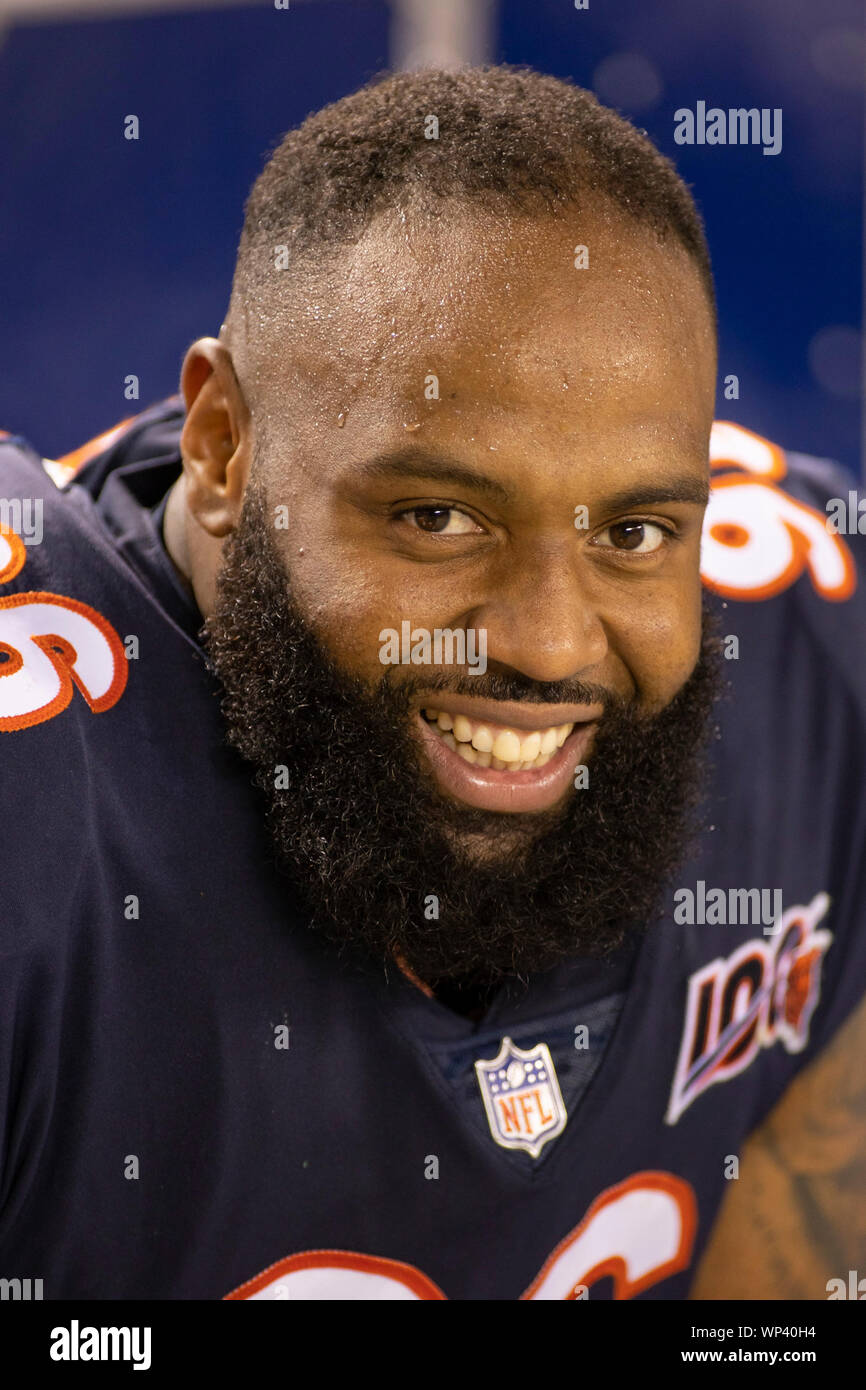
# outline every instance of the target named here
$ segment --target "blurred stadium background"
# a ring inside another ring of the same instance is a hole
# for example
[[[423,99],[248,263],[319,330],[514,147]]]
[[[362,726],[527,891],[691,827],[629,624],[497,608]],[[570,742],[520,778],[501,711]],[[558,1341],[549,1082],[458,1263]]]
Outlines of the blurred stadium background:
[[[0,425],[25,436],[52,458],[176,389],[182,352],[194,336],[218,332],[225,309],[245,196],[265,157],[284,130],[386,67],[492,61],[523,62],[591,88],[647,131],[692,186],[707,223],[721,310],[720,376],[739,376],[739,400],[719,400],[717,412],[793,449],[834,458],[856,473],[862,470],[862,254],[864,138],[864,34],[862,0],[591,0],[584,11],[567,0],[294,0],[225,3],[220,0],[0,0],[0,139],[4,188],[0,216]],[[760,147],[676,146],[673,111],[700,101],[720,107],[783,108],[782,153],[765,157]],[[138,404],[124,400],[123,379],[132,372],[141,380]],[[139,116],[140,139],[124,139],[124,117]]]

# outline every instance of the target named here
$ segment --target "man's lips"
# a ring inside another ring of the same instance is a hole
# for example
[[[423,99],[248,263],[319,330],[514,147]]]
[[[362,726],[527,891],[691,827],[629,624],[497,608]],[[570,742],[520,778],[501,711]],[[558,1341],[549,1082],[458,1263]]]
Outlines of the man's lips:
[[[592,742],[597,724],[604,709],[600,706],[542,706],[439,696],[425,704],[424,709],[444,710],[452,721],[463,715],[471,721],[473,728],[489,726],[491,734],[511,730],[524,740],[533,732],[575,724],[562,745],[543,757],[543,766],[524,768],[518,771],[468,762],[445,739],[441,730],[430,724],[420,710],[416,716],[423,745],[440,788],[453,798],[481,809],[509,813],[522,813],[540,811],[555,805],[573,783],[575,770],[581,763]],[[491,761],[489,753],[483,761]]]
[[[461,713],[474,722],[489,722],[495,725],[530,731],[570,723],[574,724],[598,720],[603,712],[603,705],[569,704],[530,704],[526,702],[509,702],[446,694],[436,695],[426,695],[417,707],[420,710],[432,708],[446,711],[453,716]]]

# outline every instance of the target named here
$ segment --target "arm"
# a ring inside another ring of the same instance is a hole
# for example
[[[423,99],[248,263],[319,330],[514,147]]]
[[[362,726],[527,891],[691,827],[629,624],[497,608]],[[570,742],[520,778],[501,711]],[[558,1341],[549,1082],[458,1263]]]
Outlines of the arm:
[[[847,1279],[849,1270],[858,1270],[858,1279],[866,1278],[866,999],[818,1057],[793,1082],[761,1127],[748,1139],[741,1155],[739,1179],[732,1179],[690,1295],[693,1300],[826,1299],[829,1278]]]

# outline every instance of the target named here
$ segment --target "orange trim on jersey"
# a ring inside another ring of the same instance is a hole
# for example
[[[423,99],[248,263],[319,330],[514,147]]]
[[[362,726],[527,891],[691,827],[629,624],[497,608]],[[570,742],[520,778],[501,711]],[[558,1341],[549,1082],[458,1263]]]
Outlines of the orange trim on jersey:
[[[133,424],[150,406],[133,415],[126,417],[117,424],[87,441],[70,452],[51,462],[57,465],[71,476],[92,458],[112,446],[125,430]],[[174,393],[157,404],[181,403],[182,398],[179,393]]]
[[[8,659],[0,663],[0,678],[12,675],[23,666],[23,658],[19,650],[8,644],[0,641],[0,654],[8,658]]]
[[[324,1249],[308,1251],[287,1257],[273,1264],[256,1276],[242,1284],[225,1296],[223,1301],[241,1301],[246,1300],[279,1277],[292,1271],[313,1268],[329,1268],[350,1269],[365,1273],[380,1275],[400,1282],[420,1299],[426,1301],[447,1301],[446,1296],[436,1284],[415,1267],[398,1261],[346,1251]]]
[[[0,731],[22,730],[51,719],[67,707],[76,687],[94,713],[101,713],[115,704],[124,692],[128,677],[128,666],[123,645],[116,631],[102,615],[86,603],[49,592],[31,591],[21,594],[0,597],[0,611],[36,603],[50,604],[76,612],[96,626],[108,642],[113,658],[113,676],[109,689],[94,700],[74,669],[77,653],[67,638],[53,634],[37,634],[29,638],[52,662],[60,683],[58,694],[51,701],[22,715],[0,716]],[[0,674],[13,674],[9,672],[0,670]]]
[[[781,448],[764,437],[731,421],[713,421],[710,438],[710,469],[735,467],[770,481],[783,479],[787,473],[785,453]],[[749,443],[757,445],[759,449],[768,451],[769,456],[767,468],[756,468],[750,458]]]
[[[0,571],[0,585],[9,582],[18,574],[23,567],[26,560],[26,549],[23,541],[15,531],[0,525],[0,534],[10,548],[11,553],[9,561]]]
[[[720,544],[733,548],[745,546],[751,538],[746,528],[731,522],[718,522],[710,526],[709,535]]]
[[[435,998],[433,989],[418,977],[411,969],[397,952],[393,952],[393,958],[404,977],[424,994],[428,998]]]
[[[710,579],[702,574],[704,586],[722,597],[744,601],[760,601],[774,597],[788,588],[801,576],[806,565],[809,548],[809,542],[786,521],[782,521],[791,538],[793,554],[788,566],[774,579],[763,585],[748,588],[727,585]],[[841,597],[848,597],[850,593],[845,593]]]
[[[53,461],[67,471],[71,473],[77,472],[88,461],[111,446],[120,436],[138,417],[134,415],[125,418],[118,423],[82,444],[75,449]]]
[[[819,580],[810,559],[812,542],[807,533],[798,530],[794,524],[781,515],[778,519],[788,531],[792,546],[792,557],[785,570],[764,585],[748,587],[735,587],[709,579],[701,569],[701,578],[705,587],[725,598],[744,601],[758,601],[774,597],[794,583],[807,567],[814,588],[826,600],[836,602],[846,601],[855,592],[857,585],[857,570],[849,548],[837,533],[827,530],[825,514],[798,499],[793,498],[764,479],[752,477],[745,481],[741,476],[731,475],[712,480],[711,487],[713,491],[728,487],[761,487],[782,498],[786,504],[806,513],[819,522],[825,535],[836,546],[845,574],[837,586],[829,586]],[[741,545],[745,543],[737,539],[736,544]]]
[[[521,1297],[521,1301],[531,1300],[553,1267],[565,1252],[585,1231],[598,1212],[627,1193],[636,1190],[663,1191],[674,1197],[680,1212],[682,1228],[678,1249],[670,1259],[658,1265],[634,1282],[629,1281],[624,1256],[612,1255],[585,1272],[571,1289],[565,1301],[574,1300],[580,1285],[588,1286],[607,1274],[614,1279],[614,1300],[629,1299],[656,1283],[689,1266],[697,1225],[697,1205],[692,1185],[673,1174],[662,1171],[646,1171],[634,1175],[601,1193],[592,1203],[581,1222],[563,1239],[547,1259],[536,1277]]]

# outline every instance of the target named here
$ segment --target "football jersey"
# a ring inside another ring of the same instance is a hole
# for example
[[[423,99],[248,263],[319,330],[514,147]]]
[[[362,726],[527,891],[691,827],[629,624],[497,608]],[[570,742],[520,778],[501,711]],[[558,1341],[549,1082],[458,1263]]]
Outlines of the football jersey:
[[[866,994],[866,678],[864,552],[852,479],[832,464],[796,455],[723,421],[712,430],[712,490],[701,547],[702,579],[720,616],[731,694],[720,702],[709,784],[710,823],[667,895],[663,917],[609,960],[578,959],[501,990],[479,1021],[450,1010],[397,969],[359,971],[308,928],[303,906],[275,866],[250,768],[226,745],[217,688],[198,639],[202,619],[167,555],[161,535],[162,500],[180,471],[181,404],[174,398],[123,424],[61,489],[67,472],[12,435],[0,441],[0,1135],[0,1267],[5,1278],[40,1279],[47,1299],[684,1299],[745,1140]]]

